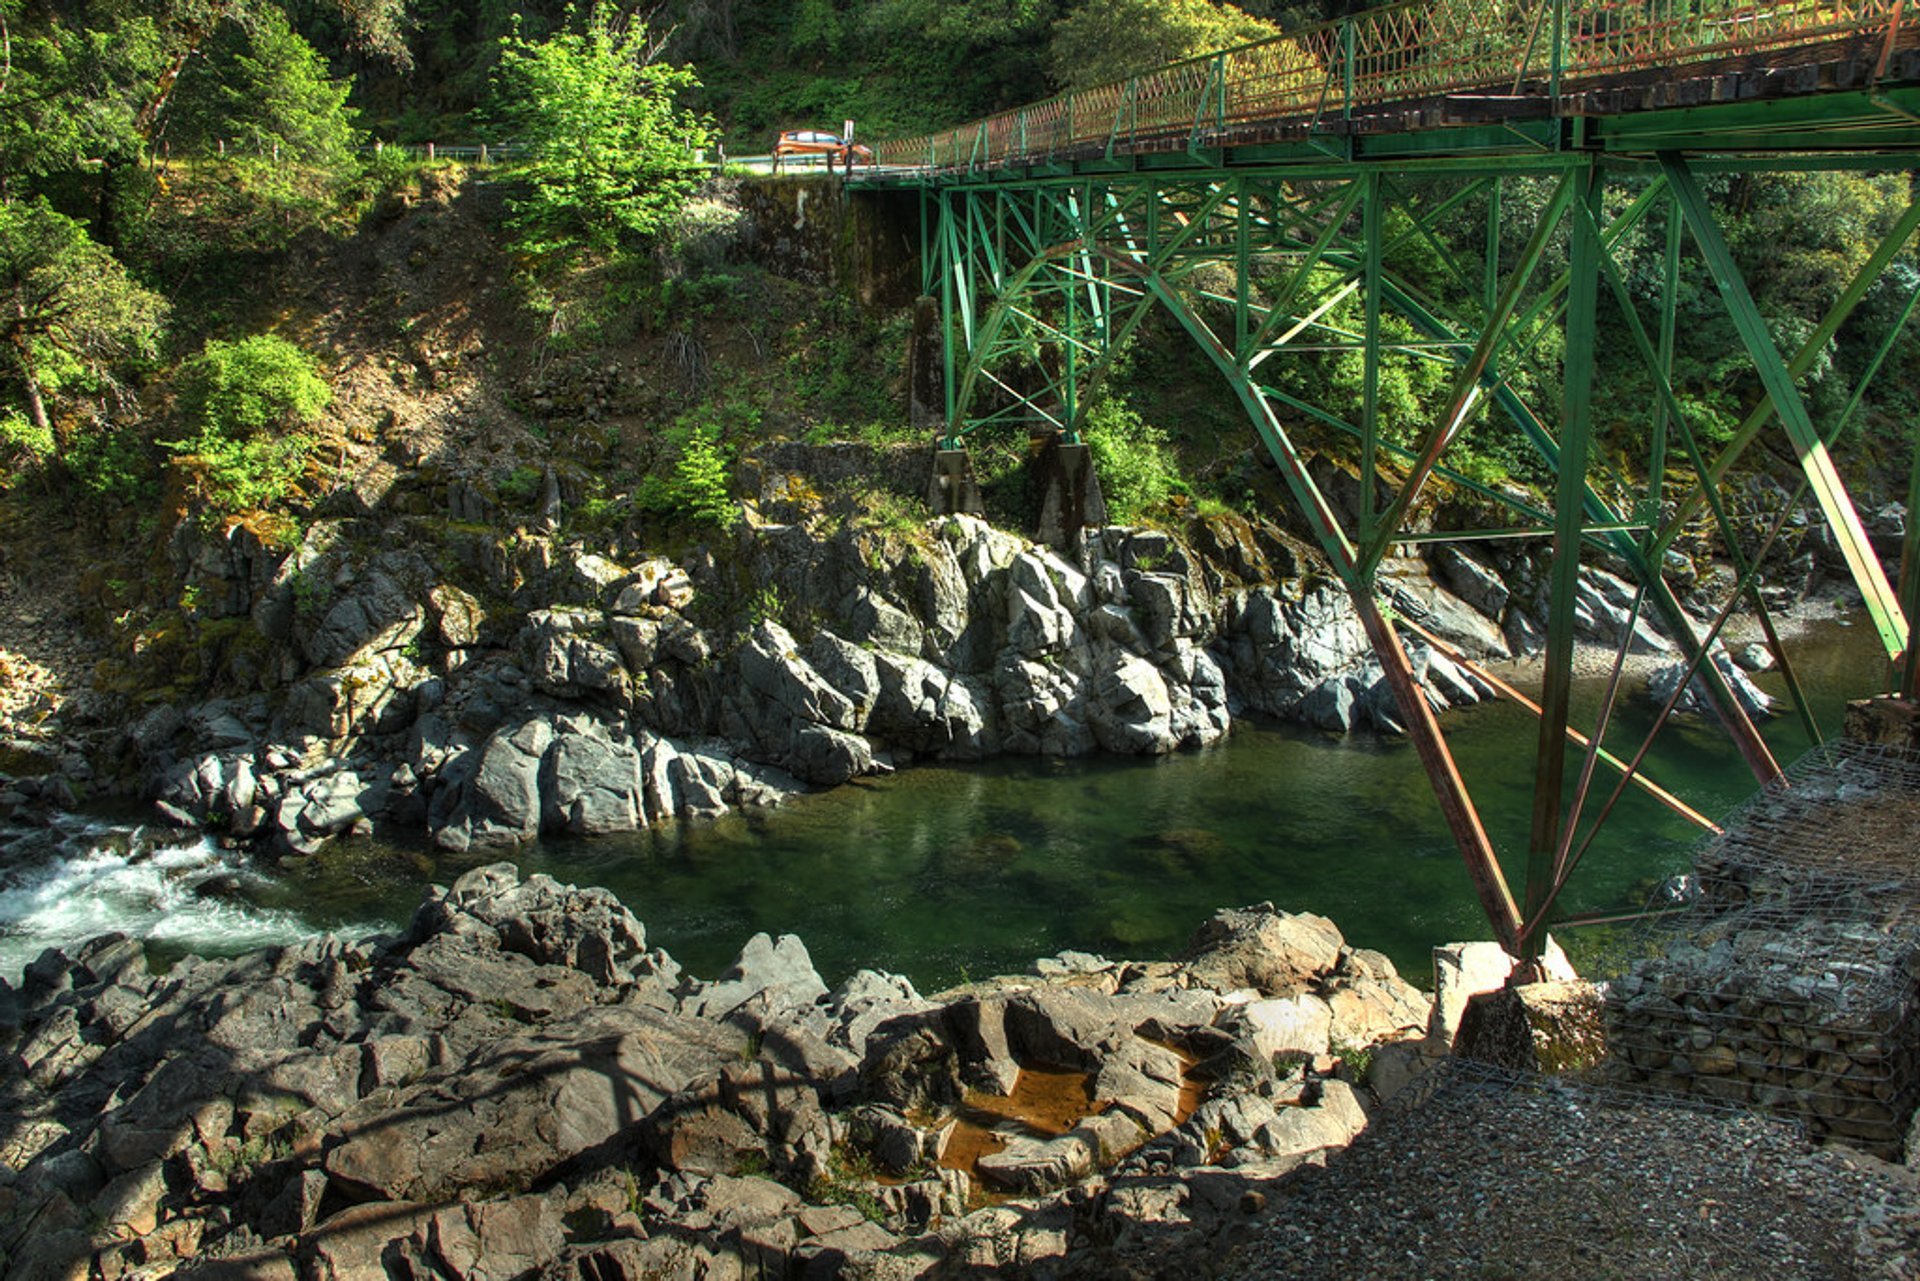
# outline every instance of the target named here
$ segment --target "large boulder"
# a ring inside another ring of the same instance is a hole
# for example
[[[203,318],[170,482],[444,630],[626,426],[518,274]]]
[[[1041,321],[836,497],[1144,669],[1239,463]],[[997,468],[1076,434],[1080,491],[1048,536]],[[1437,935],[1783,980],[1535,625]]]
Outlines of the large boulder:
[[[1269,902],[1247,908],[1218,910],[1192,937],[1183,956],[1192,980],[1223,992],[1249,987],[1269,996],[1289,996],[1308,989],[1336,967],[1344,944],[1338,928],[1327,918],[1307,913],[1293,914],[1276,910]]]
[[[603,1147],[678,1092],[717,1073],[720,1064],[739,1053],[739,1037],[711,1023],[637,1005],[594,1008],[568,1022],[490,1044],[452,1074],[438,1074],[417,1086],[369,1097],[343,1115],[339,1129],[348,1137],[324,1158],[328,1175],[358,1195],[418,1202],[451,1199],[472,1188],[524,1189],[571,1158]]]

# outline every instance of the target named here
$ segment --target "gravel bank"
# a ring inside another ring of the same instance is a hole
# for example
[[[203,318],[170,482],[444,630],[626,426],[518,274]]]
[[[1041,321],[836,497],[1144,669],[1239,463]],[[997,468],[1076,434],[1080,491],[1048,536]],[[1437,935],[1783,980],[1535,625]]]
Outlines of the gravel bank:
[[[1389,1107],[1353,1146],[1322,1170],[1302,1170],[1286,1180],[1269,1227],[1230,1259],[1222,1275],[1250,1278],[1468,1278],[1481,1281],[1582,1278],[1817,1281],[1920,1276],[1920,1179],[1908,1171],[1841,1148],[1814,1149],[1792,1125],[1749,1116],[1695,1110],[1652,1099],[1550,1085],[1454,1063],[1423,1104]]]

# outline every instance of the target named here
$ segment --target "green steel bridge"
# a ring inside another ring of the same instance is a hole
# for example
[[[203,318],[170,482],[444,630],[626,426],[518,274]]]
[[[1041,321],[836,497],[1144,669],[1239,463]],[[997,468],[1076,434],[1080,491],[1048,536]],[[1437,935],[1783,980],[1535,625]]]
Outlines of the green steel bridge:
[[[1875,284],[1896,269],[1920,221],[1920,198],[1911,201],[1810,334],[1783,353],[1756,305],[1706,192],[1720,175],[1794,171],[1913,172],[1920,156],[1920,5],[1896,0],[1423,0],[1386,7],[1028,106],[930,136],[883,141],[856,186],[919,190],[924,293],[936,301],[944,450],[957,452],[972,433],[1007,426],[1073,444],[1110,359],[1151,311],[1168,312],[1231,387],[1360,615],[1497,937],[1517,956],[1537,957],[1561,892],[1623,788],[1637,782],[1705,828],[1713,825],[1638,775],[1647,744],[1623,761],[1600,748],[1620,685],[1621,660],[1587,734],[1569,723],[1577,584],[1582,558],[1628,567],[1638,598],[1678,641],[1757,780],[1779,780],[1782,769],[1707,654],[1741,603],[1758,614],[1810,733],[1819,738],[1766,609],[1758,568],[1773,540],[1743,548],[1719,489],[1755,442],[1775,435],[1804,473],[1792,510],[1810,492],[1831,526],[1889,659],[1889,683],[1911,698],[1920,669],[1910,620],[1920,614],[1920,520],[1910,518],[1899,591],[1887,580],[1830,454],[1920,298],[1908,287],[1899,321],[1876,344],[1844,412],[1815,420],[1801,385]],[[1550,539],[1553,551],[1531,831],[1517,899],[1409,663],[1402,634],[1425,632],[1383,602],[1375,576],[1393,549],[1438,537]],[[1761,395],[1730,440],[1712,447],[1672,385],[1681,289],[1717,291]],[[1652,388],[1633,460],[1596,448],[1591,402],[1601,306],[1615,307]],[[1685,614],[1665,571],[1676,536],[1704,518],[1716,527],[1739,584],[1704,631]],[[1481,420],[1538,459],[1554,479],[1550,501],[1480,484],[1448,463],[1463,433]],[[1384,422],[1381,380],[1411,362],[1439,362],[1452,391],[1430,422]],[[1359,394],[1336,408],[1287,391],[1285,361],[1333,351],[1361,362]],[[1363,482],[1345,506],[1315,481],[1299,439],[1303,429],[1349,435]],[[1438,535],[1424,528],[1420,501],[1437,478],[1480,493],[1502,523]],[[1656,244],[1662,279],[1628,278],[1625,248]],[[1468,217],[1485,226],[1477,254],[1438,233]],[[1908,510],[1920,516],[1920,464]]]

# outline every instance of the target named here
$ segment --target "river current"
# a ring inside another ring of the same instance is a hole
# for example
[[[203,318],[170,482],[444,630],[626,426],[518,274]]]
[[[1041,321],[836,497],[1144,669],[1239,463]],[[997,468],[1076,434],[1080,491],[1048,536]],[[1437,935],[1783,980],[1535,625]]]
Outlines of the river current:
[[[522,870],[612,888],[646,924],[649,938],[702,977],[719,972],[753,931],[800,934],[829,983],[865,966],[905,973],[924,988],[1026,967],[1034,958],[1069,948],[1144,959],[1172,954],[1213,908],[1261,901],[1331,916],[1355,945],[1382,949],[1412,978],[1425,978],[1432,945],[1488,932],[1418,760],[1407,742],[1241,723],[1222,747],[1160,759],[1002,760],[974,766],[922,766],[760,811],[599,841],[545,841],[516,856]],[[360,841],[275,866],[221,850],[208,840],[154,840],[141,828],[88,818],[12,843],[0,857],[0,975],[12,980],[41,949],[116,930],[150,939],[154,954],[227,953],[323,931],[357,934],[400,928],[430,882],[445,883],[490,856],[449,857],[425,847]],[[1576,875],[1564,908],[1577,914],[1636,908],[1685,865],[1697,832],[1635,790],[1628,793]],[[1536,721],[1505,702],[1448,714],[1449,741],[1517,887],[1528,822]],[[1683,719],[1667,731],[1649,760],[1649,774],[1709,816],[1723,815],[1753,790],[1752,778],[1718,728]],[[1844,699],[1873,692],[1883,673],[1869,628],[1820,624],[1794,644],[1798,670],[1824,727],[1837,731]],[[1644,698],[1623,696],[1607,745],[1623,757],[1634,751],[1653,715]],[[1809,746],[1795,717],[1768,721],[1766,737],[1784,764]],[[1575,700],[1591,708],[1602,682],[1585,681]],[[1758,682],[1777,695],[1783,685],[1769,674]],[[1613,784],[1603,768],[1595,805]]]

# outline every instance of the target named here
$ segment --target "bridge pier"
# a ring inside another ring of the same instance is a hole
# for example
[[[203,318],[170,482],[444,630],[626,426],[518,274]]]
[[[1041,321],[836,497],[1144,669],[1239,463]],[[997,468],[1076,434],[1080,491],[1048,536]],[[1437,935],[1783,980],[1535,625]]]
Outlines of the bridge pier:
[[[972,470],[968,453],[963,449],[936,448],[927,497],[928,506],[933,515],[979,514],[984,510],[980,490]]]
[[[1039,499],[1035,538],[1046,545],[1064,548],[1083,527],[1104,525],[1107,519],[1104,500],[1089,447],[1083,444],[1065,444],[1057,433],[1035,438],[1029,459]]]

